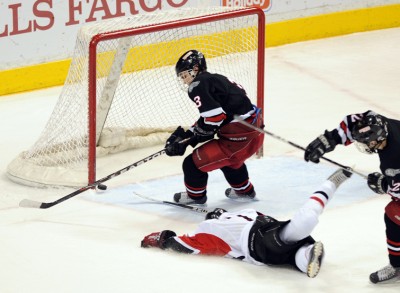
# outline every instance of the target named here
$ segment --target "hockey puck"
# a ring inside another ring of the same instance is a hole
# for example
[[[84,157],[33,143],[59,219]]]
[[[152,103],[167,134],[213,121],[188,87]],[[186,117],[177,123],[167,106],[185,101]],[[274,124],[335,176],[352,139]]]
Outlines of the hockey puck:
[[[97,188],[101,190],[106,190],[107,188],[107,186],[102,184],[98,184],[100,185],[97,185]]]

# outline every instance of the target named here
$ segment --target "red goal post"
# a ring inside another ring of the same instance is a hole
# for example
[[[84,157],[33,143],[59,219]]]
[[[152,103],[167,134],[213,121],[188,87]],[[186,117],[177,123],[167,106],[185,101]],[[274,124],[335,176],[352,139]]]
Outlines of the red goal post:
[[[68,76],[58,101],[42,135],[31,149],[19,155],[9,166],[7,171],[10,178],[21,183],[31,185],[54,185],[81,186],[95,181],[98,157],[126,150],[156,144],[163,144],[168,136],[178,125],[189,126],[198,118],[198,112],[187,97],[187,93],[181,92],[175,79],[174,66],[179,56],[188,49],[196,49],[204,53],[207,60],[209,71],[223,74],[243,85],[253,102],[263,110],[264,91],[265,15],[260,8],[245,8],[209,7],[204,8],[178,9],[164,12],[114,19],[86,25],[80,30]]]

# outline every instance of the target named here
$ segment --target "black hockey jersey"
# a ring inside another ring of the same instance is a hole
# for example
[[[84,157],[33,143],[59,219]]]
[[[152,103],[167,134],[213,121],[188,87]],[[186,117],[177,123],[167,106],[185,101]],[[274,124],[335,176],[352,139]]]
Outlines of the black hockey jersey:
[[[243,87],[233,81],[222,75],[206,72],[202,72],[193,80],[188,89],[188,94],[191,100],[195,103],[198,108],[200,113],[200,117],[197,122],[197,125],[204,130],[214,132],[222,126],[227,124],[233,120],[235,115],[246,115],[242,118],[246,118],[255,112],[252,104]]]
[[[378,150],[378,154],[380,159],[380,167],[381,173],[385,175],[388,183],[388,190],[385,192],[397,199],[400,199],[400,121],[398,120],[390,119],[380,115],[385,122],[387,122],[388,135],[387,140],[387,144],[382,150]],[[368,111],[363,113],[347,115],[336,129],[332,132],[338,143],[348,145],[354,142],[351,132],[357,121],[372,111]]]

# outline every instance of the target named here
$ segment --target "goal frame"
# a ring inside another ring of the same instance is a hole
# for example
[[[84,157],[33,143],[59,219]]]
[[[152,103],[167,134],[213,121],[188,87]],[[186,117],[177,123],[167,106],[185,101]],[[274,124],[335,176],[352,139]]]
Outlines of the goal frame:
[[[245,16],[254,15],[258,16],[257,76],[257,105],[261,110],[261,114],[263,117],[264,91],[265,43],[265,15],[263,10],[257,7],[249,7],[238,10],[226,12],[220,12],[215,14],[162,23],[135,28],[124,29],[122,30],[98,34],[92,37],[89,44],[88,77],[88,185],[96,181],[96,147],[97,143],[96,134],[97,108],[96,81],[97,71],[96,64],[97,48],[98,44],[104,41],[137,35],[152,33],[172,29],[188,26],[203,24],[204,23]]]

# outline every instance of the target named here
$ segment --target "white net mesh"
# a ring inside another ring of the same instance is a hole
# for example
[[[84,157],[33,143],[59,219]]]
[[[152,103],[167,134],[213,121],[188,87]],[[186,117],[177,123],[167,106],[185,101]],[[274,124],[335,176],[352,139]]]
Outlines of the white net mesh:
[[[178,27],[170,27],[154,32],[118,37],[119,33],[132,28],[146,28],[188,19],[198,19],[206,15],[213,15],[241,9],[237,8],[211,7],[202,9],[183,9],[151,14],[143,14],[126,18],[119,18],[83,26],[78,35],[73,57],[68,75],[60,97],[46,126],[38,140],[29,150],[22,153],[9,164],[8,174],[13,180],[30,185],[42,184],[53,185],[80,186],[87,184],[88,164],[88,119],[90,110],[88,101],[89,55],[89,45],[93,37],[99,34],[109,35],[113,33],[117,36],[101,42],[97,45],[96,66],[96,122],[97,142],[96,155],[101,156],[129,149],[164,143],[171,131],[180,125],[188,127],[198,119],[198,112],[194,104],[180,88],[176,80],[174,66],[179,57],[187,50],[194,49],[201,51],[206,57],[209,71],[223,74],[241,84],[247,91],[253,102],[257,104],[257,73],[258,19],[257,15],[243,16]]]

